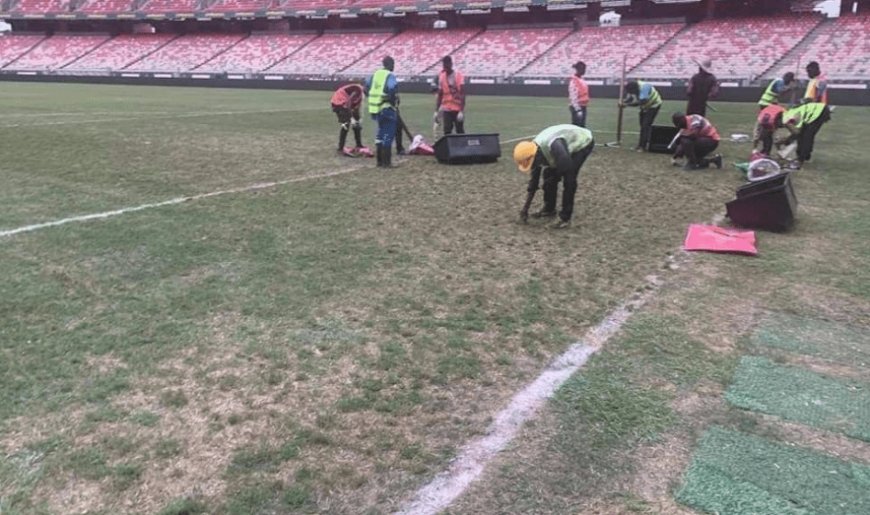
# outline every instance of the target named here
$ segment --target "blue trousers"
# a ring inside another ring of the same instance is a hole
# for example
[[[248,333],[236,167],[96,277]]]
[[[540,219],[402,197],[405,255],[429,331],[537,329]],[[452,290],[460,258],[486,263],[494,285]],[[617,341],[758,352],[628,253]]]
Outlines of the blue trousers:
[[[385,147],[390,147],[394,141],[398,125],[398,117],[395,109],[391,108],[386,108],[376,115],[376,119],[378,124],[378,131],[376,137],[376,143],[383,145]]]

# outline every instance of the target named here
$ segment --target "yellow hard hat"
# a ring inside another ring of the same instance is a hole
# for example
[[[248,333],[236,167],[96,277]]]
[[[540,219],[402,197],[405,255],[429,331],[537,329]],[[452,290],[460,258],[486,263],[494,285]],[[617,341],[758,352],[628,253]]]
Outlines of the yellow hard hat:
[[[528,173],[531,169],[536,154],[538,150],[538,145],[531,141],[522,141],[514,147],[513,157],[518,166],[519,170],[524,173]]]

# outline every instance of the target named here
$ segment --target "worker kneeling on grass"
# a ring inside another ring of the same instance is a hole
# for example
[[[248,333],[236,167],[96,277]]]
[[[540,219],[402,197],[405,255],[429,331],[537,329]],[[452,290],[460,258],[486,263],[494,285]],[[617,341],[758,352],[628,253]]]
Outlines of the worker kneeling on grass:
[[[722,155],[716,154],[711,158],[705,157],[718,148],[720,137],[716,128],[704,117],[696,114],[688,115],[679,112],[672,114],[672,123],[680,130],[678,147],[672,159],[672,163],[676,165],[679,158],[685,157],[687,161],[683,168],[685,170],[694,170],[708,168],[711,163],[715,164],[720,170],[722,166]]]
[[[520,171],[531,175],[528,185],[526,201],[520,214],[521,222],[527,222],[529,215],[529,209],[543,174],[544,207],[532,215],[535,218],[549,218],[557,216],[556,207],[558,183],[563,180],[562,210],[558,213],[559,219],[552,227],[557,228],[569,228],[572,216],[578,176],[581,168],[594,147],[593,135],[590,130],[569,124],[563,124],[550,127],[542,131],[531,141],[522,141],[516,145],[513,155]]]

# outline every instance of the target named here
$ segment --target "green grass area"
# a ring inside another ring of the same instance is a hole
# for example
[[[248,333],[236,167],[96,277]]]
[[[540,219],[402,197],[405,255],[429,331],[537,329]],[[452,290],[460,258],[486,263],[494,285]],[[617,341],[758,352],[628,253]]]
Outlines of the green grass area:
[[[762,320],[752,336],[752,343],[762,348],[773,348],[797,354],[805,354],[837,363],[859,367],[863,367],[870,363],[870,333],[845,324],[821,320],[804,318],[780,313],[774,313]]]
[[[743,357],[734,375],[734,381],[726,393],[726,399],[737,407],[774,415],[813,426],[840,432],[865,441],[870,441],[870,392],[867,384],[829,378],[798,367],[783,366],[761,357]]]
[[[370,161],[339,158],[332,152],[338,130],[325,92],[253,91],[0,83],[3,178],[0,190],[0,229],[253,184],[358,168],[354,173],[201,200],[14,236],[0,241],[0,429],[0,511],[11,513],[96,511],[149,513],[390,512],[408,492],[440,469],[466,439],[484,430],[491,415],[547,362],[641,284],[682,241],[687,223],[710,220],[741,182],[735,170],[687,174],[671,167],[665,156],[641,155],[622,149],[596,149],[582,171],[573,228],[562,233],[515,223],[525,194],[525,180],[507,156],[495,165],[445,167],[425,158],[408,158],[397,171],[377,171]],[[594,358],[590,374],[571,381],[555,404],[566,426],[576,426],[600,446],[591,450],[575,432],[554,448],[599,465],[622,442],[647,442],[676,422],[667,403],[704,380],[725,381],[735,359],[708,350],[692,333],[682,313],[638,317],[615,353]],[[500,132],[503,140],[527,136],[568,117],[563,99],[471,97],[466,124],[471,131]],[[839,167],[841,154],[825,147],[848,144],[867,110],[842,108],[833,125],[822,130],[813,168]],[[716,122],[723,134],[751,130],[755,106],[719,104]],[[403,96],[403,114],[412,130],[427,131],[433,99],[426,95]],[[599,142],[614,139],[614,110],[609,100],[594,103],[588,118]],[[833,173],[812,175],[811,166],[797,187],[850,191],[849,182]],[[786,236],[764,236],[761,249],[781,266],[790,266]],[[816,212],[806,212],[797,233],[828,223]],[[742,161],[749,148],[723,141],[726,158]],[[864,222],[842,209],[851,231],[863,235]],[[645,379],[654,375],[676,388],[663,392]],[[773,264],[766,258],[748,265],[760,270]],[[364,137],[371,142],[374,125],[366,119]],[[627,128],[634,129],[635,112],[627,113]],[[858,295],[864,286],[844,283]]]
[[[712,428],[701,438],[692,463],[686,474],[685,483],[677,493],[678,500],[704,512],[721,514],[772,513],[801,515],[820,514],[854,514],[870,512],[870,497],[866,494],[870,485],[870,466],[847,462],[828,455],[719,428]]]

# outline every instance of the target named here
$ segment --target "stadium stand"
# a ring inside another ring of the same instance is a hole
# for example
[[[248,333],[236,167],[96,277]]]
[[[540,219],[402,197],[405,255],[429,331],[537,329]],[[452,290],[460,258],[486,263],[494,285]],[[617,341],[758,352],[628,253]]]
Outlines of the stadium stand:
[[[134,63],[167,44],[177,36],[173,34],[142,34],[134,35],[127,34],[117,36],[64,68],[66,70],[120,70]]]
[[[76,10],[89,13],[104,13],[129,12],[133,10],[133,0],[90,0]]]
[[[71,0],[19,0],[17,4],[9,10],[12,12],[31,13],[62,13],[72,11]]]
[[[239,34],[193,34],[179,37],[159,49],[155,52],[132,64],[126,69],[141,71],[187,71],[199,66],[225,51],[246,37]]]
[[[0,66],[5,66],[19,57],[45,39],[45,35],[21,35],[5,34],[0,37]]]
[[[765,75],[769,77],[778,77],[787,71],[794,70],[799,58],[804,64],[813,60],[819,61],[823,70],[829,79],[857,79],[870,77],[870,15],[850,15],[823,23],[787,56],[774,66]],[[800,76],[803,77],[804,71],[800,69]]]
[[[59,69],[84,55],[108,40],[110,36],[104,35],[54,35],[44,40],[18,59],[6,66],[10,69],[31,70]]]
[[[683,28],[684,24],[660,24],[658,25],[635,25],[611,27],[586,27],[570,35],[519,72],[518,76],[535,77],[565,77],[573,74],[572,64],[581,59],[587,63],[587,78],[611,78],[621,75],[623,56],[627,56],[626,65],[628,69],[634,68]]]
[[[515,73],[552,47],[572,31],[568,28],[551,28],[546,30],[538,29],[495,29],[487,30],[469,41],[466,45],[457,50],[453,55],[455,66],[467,76],[486,76],[505,77]],[[433,73],[437,71],[439,65],[436,64],[428,70]]]
[[[314,40],[294,54],[269,68],[268,72],[296,74],[331,75],[344,69],[393,37],[393,33],[382,32],[378,33],[333,33],[325,34]]]
[[[280,8],[292,9],[297,11],[339,9],[349,7],[355,0],[288,0],[284,1],[276,0],[275,7]]]
[[[203,6],[203,10],[217,12],[253,12],[266,9],[270,2],[267,0],[217,0]]]
[[[348,68],[342,71],[342,74],[350,75],[369,74],[379,66],[384,55],[391,55],[396,61],[396,74],[403,76],[420,75],[437,63],[445,55],[452,53],[479,33],[480,29],[440,30],[410,30],[400,34],[378,47]]]
[[[198,71],[221,72],[229,71],[240,72],[257,72],[268,68],[304,46],[315,38],[316,34],[261,34],[250,36],[196,69]]]
[[[813,15],[798,15],[789,17],[775,16],[754,18],[706,20],[688,27],[631,72],[632,76],[646,78],[688,77],[697,71],[696,59],[711,58],[714,62],[715,74],[720,78],[748,79],[757,77],[794,47],[814,28],[821,22],[821,17]]]
[[[147,0],[144,4],[139,6],[136,10],[148,13],[181,12],[183,13],[196,11],[200,10],[201,0]]]

